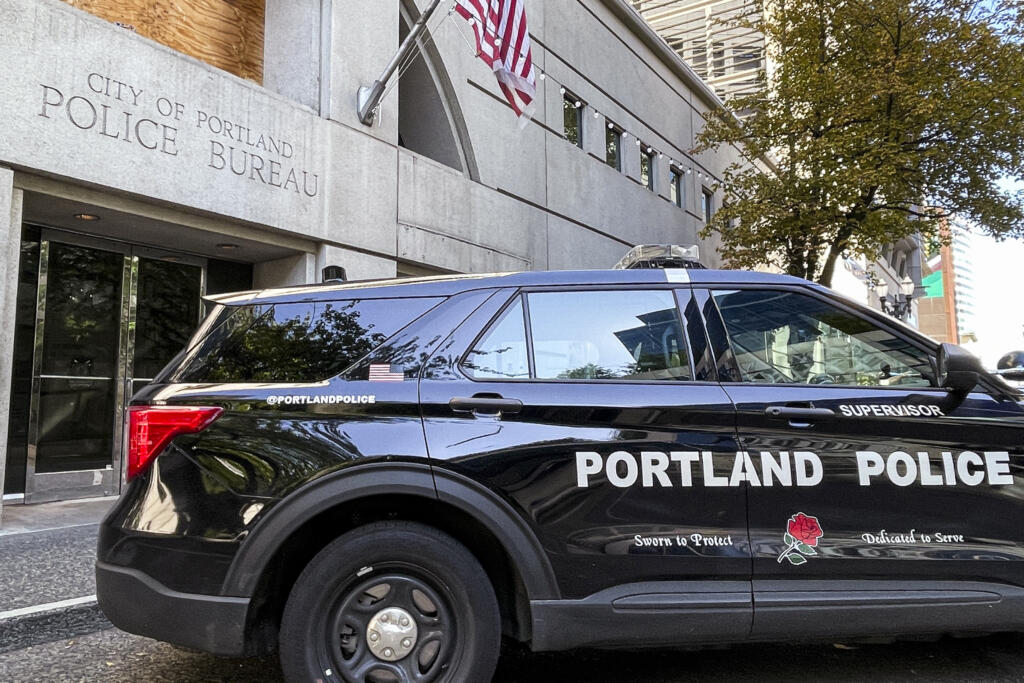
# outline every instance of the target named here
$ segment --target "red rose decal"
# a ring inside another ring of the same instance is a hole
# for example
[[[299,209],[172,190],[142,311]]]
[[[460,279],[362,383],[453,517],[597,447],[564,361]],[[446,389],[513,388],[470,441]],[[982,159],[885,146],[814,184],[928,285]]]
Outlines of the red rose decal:
[[[807,556],[816,555],[816,548],[819,538],[823,537],[823,531],[817,518],[800,512],[788,519],[787,531],[783,538],[787,546],[779,556],[777,561],[781,563],[784,559],[795,565],[801,565],[807,561]]]
[[[801,512],[791,517],[788,523],[788,533],[795,539],[811,547],[816,547],[818,539],[823,535],[818,519],[807,515]]]

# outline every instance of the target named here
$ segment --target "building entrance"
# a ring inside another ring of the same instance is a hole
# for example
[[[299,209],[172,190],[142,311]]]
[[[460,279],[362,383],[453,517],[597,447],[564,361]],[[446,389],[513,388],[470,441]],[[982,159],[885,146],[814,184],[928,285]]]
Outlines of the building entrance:
[[[184,346],[200,320],[206,263],[202,258],[159,252],[138,247],[43,229],[38,232],[37,267],[30,353],[26,348],[15,349],[16,362],[31,363],[31,368],[16,368],[14,373],[32,381],[24,383],[29,407],[25,427],[24,496],[27,503],[119,493],[122,476],[121,447],[125,405],[136,389],[150,380]],[[16,347],[29,341],[27,334],[16,337]]]

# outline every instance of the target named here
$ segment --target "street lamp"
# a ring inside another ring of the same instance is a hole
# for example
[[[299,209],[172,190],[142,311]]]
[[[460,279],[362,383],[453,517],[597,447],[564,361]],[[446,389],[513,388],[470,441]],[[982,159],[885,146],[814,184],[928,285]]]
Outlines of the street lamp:
[[[910,312],[916,283],[906,274],[900,282],[900,292],[888,297],[888,285],[884,280],[877,283],[874,288],[876,294],[879,298],[881,310],[885,313],[899,319],[906,317]]]

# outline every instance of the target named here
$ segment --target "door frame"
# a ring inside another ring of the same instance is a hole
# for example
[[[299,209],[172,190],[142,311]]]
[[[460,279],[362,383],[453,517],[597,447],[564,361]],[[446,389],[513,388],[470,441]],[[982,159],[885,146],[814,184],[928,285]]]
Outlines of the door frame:
[[[24,502],[28,504],[91,497],[118,495],[124,479],[125,411],[132,394],[135,328],[138,303],[139,258],[163,259],[172,255],[176,261],[200,267],[200,292],[205,292],[207,262],[205,258],[47,227],[38,225],[40,232],[40,248],[34,324],[32,375],[28,428]],[[46,375],[42,372],[50,246],[52,242],[120,254],[123,258],[118,342],[114,376],[106,379],[114,382],[114,410],[112,416],[112,449],[110,466],[104,468],[36,473],[39,438],[39,426],[42,380],[63,377]]]

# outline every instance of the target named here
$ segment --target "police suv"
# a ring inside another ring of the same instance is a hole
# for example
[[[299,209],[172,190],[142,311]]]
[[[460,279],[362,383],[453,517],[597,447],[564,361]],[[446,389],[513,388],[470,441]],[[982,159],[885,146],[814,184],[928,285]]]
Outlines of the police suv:
[[[97,569],[98,602],[114,625],[131,632],[228,656],[278,650],[285,675],[291,681],[486,681],[494,671],[502,635],[527,643],[535,651],[583,647],[644,647],[760,640],[843,639],[1024,629],[1024,408],[1016,391],[982,370],[975,358],[804,280],[773,274],[673,268],[461,276],[309,286],[220,296],[188,348],[132,400],[127,427],[128,486],[100,529]]]

